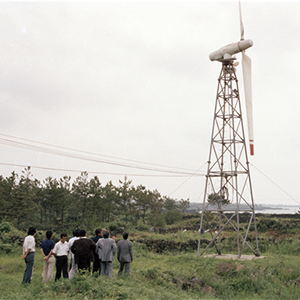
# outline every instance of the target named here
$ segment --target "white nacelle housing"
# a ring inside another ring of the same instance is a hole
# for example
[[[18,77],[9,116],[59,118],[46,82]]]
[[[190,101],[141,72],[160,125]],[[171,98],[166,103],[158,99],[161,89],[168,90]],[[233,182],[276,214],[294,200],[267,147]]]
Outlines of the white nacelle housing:
[[[213,61],[217,60],[218,61],[222,61],[231,60],[233,55],[249,48],[252,46],[253,46],[253,41],[249,39],[247,40],[242,40],[238,42],[227,45],[213,52],[209,55],[210,60]]]

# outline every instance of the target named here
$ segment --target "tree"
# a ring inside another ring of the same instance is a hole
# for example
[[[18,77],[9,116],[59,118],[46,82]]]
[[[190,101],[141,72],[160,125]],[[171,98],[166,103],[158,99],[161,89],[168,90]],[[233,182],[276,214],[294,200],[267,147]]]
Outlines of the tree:
[[[164,213],[164,217],[168,226],[182,219],[182,212],[185,208],[189,206],[189,200],[181,200],[178,202],[172,198],[166,197],[164,199],[164,208],[168,211]]]
[[[91,206],[89,210],[91,219],[93,216],[96,220],[97,219],[103,220],[103,210],[104,202],[103,191],[99,178],[96,176],[90,180],[90,200]]]
[[[219,207],[229,205],[227,204],[231,204],[230,203],[229,199],[225,198],[225,195],[221,195],[218,193],[213,193],[209,195],[208,196],[208,202],[209,204],[214,206],[215,205]]]
[[[125,221],[128,222],[129,218],[129,216],[133,216],[134,214],[134,208],[133,197],[134,189],[131,185],[132,181],[127,179],[125,175],[124,181],[118,180],[121,185],[121,186],[117,188],[119,200],[119,205],[120,213],[125,215]]]
[[[190,203],[189,198],[187,200],[181,199],[178,204],[178,207],[181,212],[183,212],[190,207]]]
[[[4,178],[1,175],[0,180],[0,191],[1,195],[0,210],[0,215],[2,218],[7,217],[11,220],[14,216],[14,206],[16,195],[17,188],[18,184],[18,175],[14,172],[12,172],[10,177]]]
[[[155,190],[149,195],[151,195],[150,202],[150,214],[149,221],[150,225],[155,226],[162,227],[166,224],[164,224],[165,220],[162,214],[162,210],[163,208],[164,202],[160,194],[157,190]]]
[[[178,208],[178,204],[177,204],[176,200],[173,199],[168,197],[164,197],[164,207],[167,211],[176,210]]]
[[[150,208],[150,204],[152,195],[150,191],[145,189],[147,188],[146,187],[142,185],[140,185],[135,189],[134,194],[135,203],[137,210],[137,215],[142,214],[143,224],[145,224],[145,219],[146,213]]]
[[[22,219],[26,219],[26,227],[30,226],[29,225],[29,220],[32,222],[34,214],[38,209],[38,205],[35,198],[38,187],[38,181],[34,181],[31,179],[32,175],[31,170],[30,172],[30,166],[22,170],[22,174],[16,191],[16,197],[13,198],[14,201],[13,206],[14,206],[13,213],[14,218],[17,220],[17,227],[19,228]]]
[[[59,179],[48,177],[41,182],[33,178],[30,167],[23,169],[20,178],[16,173],[12,172],[11,176],[6,178],[0,175],[0,219],[7,218],[16,222],[18,228],[28,227],[30,222],[34,222],[39,221],[39,226],[43,225],[44,229],[48,228],[53,230],[53,227],[69,225],[76,222],[76,226],[89,225],[94,226],[92,222],[109,222],[123,218],[128,222],[135,224],[142,218],[143,223],[146,224],[146,216],[149,211],[148,220],[150,225],[155,226],[164,226],[165,222],[174,222],[170,219],[179,218],[179,213],[189,206],[189,200],[181,200],[178,202],[172,198],[162,197],[157,190],[152,191],[147,190],[145,186],[141,185],[134,187],[131,180],[129,180],[125,177],[118,187],[114,186],[111,181],[104,186],[102,186],[98,177],[96,176],[89,180],[87,172],[82,172],[75,180],[72,185],[70,176],[65,176]],[[168,215],[161,212],[165,209],[170,212]]]
[[[81,175],[77,177],[75,181],[72,185],[72,194],[74,201],[74,203],[77,209],[76,214],[80,216],[81,214],[82,224],[85,224],[85,220],[87,208],[89,207],[90,197],[91,196],[90,189],[90,185],[88,179],[88,174],[86,171],[81,173]]]
[[[115,186],[113,185],[111,181],[108,183],[107,183],[103,189],[103,204],[102,209],[103,213],[102,215],[103,221],[110,222],[112,215],[114,214],[112,213],[117,211],[118,203],[119,200],[118,193]]]
[[[172,209],[174,210],[170,210],[165,213],[164,212],[164,217],[166,221],[167,226],[168,225],[171,225],[175,223],[176,222],[180,221],[182,219],[182,215],[183,215],[181,211],[177,209]]]
[[[45,218],[47,218],[47,215],[50,222],[50,227],[52,228],[53,223],[62,225],[64,222],[64,214],[67,203],[68,195],[69,197],[67,190],[69,189],[68,182],[69,178],[66,177],[58,182],[57,179],[53,178],[49,176],[44,180],[43,197],[42,204],[44,212]]]
[[[60,221],[61,225],[65,224],[64,223],[65,216],[67,209],[71,203],[72,202],[71,193],[71,176],[65,176],[59,180],[59,197],[61,201],[60,201],[59,205]]]

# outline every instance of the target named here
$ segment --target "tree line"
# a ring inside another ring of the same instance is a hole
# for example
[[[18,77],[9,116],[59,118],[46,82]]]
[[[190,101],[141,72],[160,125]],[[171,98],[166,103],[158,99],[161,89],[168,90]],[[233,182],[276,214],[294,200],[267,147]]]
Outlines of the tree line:
[[[183,211],[189,207],[189,199],[177,201],[167,196],[162,196],[157,190],[151,191],[142,185],[134,186],[126,176],[123,181],[119,180],[119,186],[114,186],[112,182],[102,185],[98,177],[94,176],[90,180],[87,172],[83,172],[72,182],[70,176],[64,176],[59,179],[48,177],[42,181],[33,178],[30,167],[23,169],[20,176],[13,171],[9,177],[0,176],[0,218],[14,223],[17,228],[21,229],[26,228],[33,223],[41,229],[51,229],[67,227],[84,226],[93,228],[97,224],[106,224],[110,222],[121,221],[126,224],[130,223],[134,225],[141,224],[152,226],[162,226],[166,223],[170,224],[179,218]]]

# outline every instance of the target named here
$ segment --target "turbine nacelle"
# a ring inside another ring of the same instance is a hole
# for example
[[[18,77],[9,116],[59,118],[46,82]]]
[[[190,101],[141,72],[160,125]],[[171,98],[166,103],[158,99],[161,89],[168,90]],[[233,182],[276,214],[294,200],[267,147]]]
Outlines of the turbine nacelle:
[[[231,56],[235,54],[236,54],[253,46],[253,42],[251,39],[243,40],[242,40],[238,42],[227,45],[213,52],[209,55],[210,60],[213,61],[218,61],[223,62],[230,61],[234,59],[236,59]]]

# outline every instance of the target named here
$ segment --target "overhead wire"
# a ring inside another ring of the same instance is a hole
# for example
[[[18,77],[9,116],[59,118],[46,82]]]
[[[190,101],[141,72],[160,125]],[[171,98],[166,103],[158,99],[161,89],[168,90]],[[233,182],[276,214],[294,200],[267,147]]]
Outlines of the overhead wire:
[[[76,173],[80,173],[84,171],[82,170],[74,170],[58,168],[44,167],[31,165],[29,166],[33,169],[40,169],[54,171],[65,172]],[[181,174],[176,175],[172,175],[156,174],[157,175],[151,174],[127,174],[127,176],[138,177],[186,177],[186,175],[179,175]],[[94,174],[111,175],[122,176],[125,174],[123,173],[108,172],[94,171],[89,171],[85,170],[90,174]],[[0,162],[0,165],[2,165],[18,167],[24,168],[29,167],[28,165],[18,164],[6,163]]]
[[[169,197],[174,193],[189,180],[191,179],[191,176],[192,178],[194,174],[195,174],[207,164],[207,162],[201,166],[196,172],[195,170],[195,173],[190,175],[187,179],[183,182],[174,190],[169,195]]]
[[[65,147],[56,145],[53,144],[40,142],[28,139],[26,139],[9,135],[3,134],[0,133],[0,136],[3,136],[15,139],[24,141],[38,144],[57,148],[59,149],[70,150],[76,152],[83,153],[91,155],[100,156],[119,160],[132,162],[137,163],[148,165],[163,167],[181,170],[190,171],[194,172],[195,171],[191,169],[175,167],[152,163],[129,159],[106,155],[92,152],[75,149],[69,147]]]
[[[156,164],[146,163],[138,161],[123,159],[121,160],[128,161],[135,162],[136,164],[130,164],[122,162],[111,161],[89,156],[78,154],[79,153],[83,153],[92,155],[97,156],[102,156],[120,160],[122,158],[113,157],[85,151],[77,150],[70,148],[53,145],[45,143],[41,143],[36,141],[19,138],[2,134],[0,136],[4,136],[12,138],[18,141],[6,138],[0,138],[0,144],[35,151],[56,155],[72,158],[90,161],[129,168],[145,170],[149,171],[156,172],[189,176],[205,176],[196,172],[191,173],[189,169],[180,168],[161,165]],[[74,151],[75,153],[54,149],[48,147],[40,146],[43,145],[71,151]],[[137,163],[155,166],[156,167],[149,167],[138,165]],[[28,142],[35,143],[39,145],[37,145],[29,144]],[[175,170],[165,169],[160,169],[163,168],[170,168]],[[27,141],[25,142],[21,142],[17,140]],[[157,169],[157,166],[162,167]],[[177,169],[179,171],[174,171]]]
[[[300,204],[300,202],[297,200],[292,196],[288,193],[276,183],[265,174],[261,171],[255,166],[251,163],[250,163],[253,168],[254,168],[264,176],[277,187],[282,191],[293,200],[297,203]]]
[[[186,172],[192,170],[150,163],[134,160],[120,158],[112,156],[106,155],[59,146],[47,143],[44,143],[3,134],[0,133],[0,136],[4,136],[8,138],[0,138],[0,144],[35,151],[77,159],[85,160],[100,163],[135,169],[145,170],[147,171],[163,173],[168,173],[166,174],[126,174],[129,176],[136,177],[134,176],[147,177],[184,177],[188,176],[189,177],[168,195],[170,196],[174,193],[189,180],[193,177],[205,176],[206,174],[198,173],[200,170],[206,163],[193,172]],[[80,153],[102,157],[142,164],[152,166],[156,166],[153,168],[120,162],[110,161],[79,154]],[[288,193],[281,187],[251,163],[252,167],[253,167],[277,187],[298,204],[300,204],[300,202]],[[32,168],[57,171],[72,172],[82,172],[82,170],[74,170],[58,168],[53,168],[41,166],[31,166]],[[88,171],[89,174],[118,175],[117,176],[123,175],[125,173],[92,171]],[[28,167],[28,165],[4,163],[0,161],[0,165],[23,167]],[[12,140],[13,139],[24,141],[37,144],[35,145],[23,142]],[[72,153],[66,151],[56,150],[61,149],[76,152]],[[156,167],[166,168],[170,168],[175,170],[161,169]],[[45,145],[43,146],[36,146],[38,145]],[[48,148],[53,147],[57,149]]]

